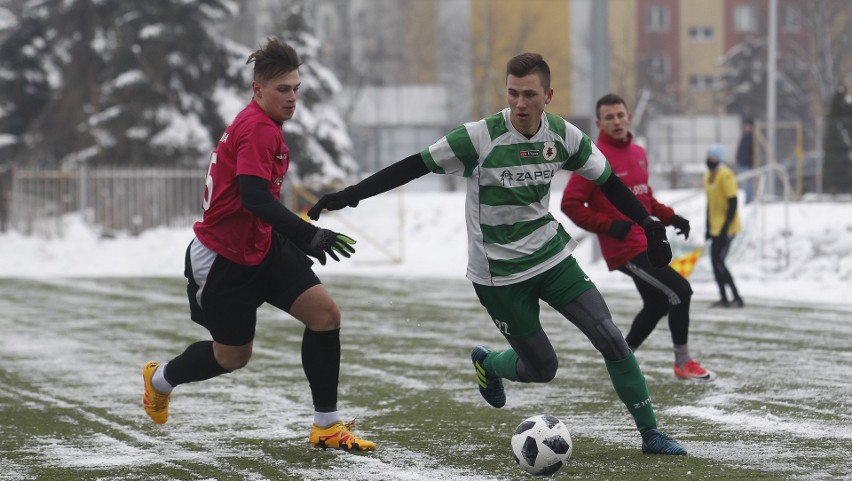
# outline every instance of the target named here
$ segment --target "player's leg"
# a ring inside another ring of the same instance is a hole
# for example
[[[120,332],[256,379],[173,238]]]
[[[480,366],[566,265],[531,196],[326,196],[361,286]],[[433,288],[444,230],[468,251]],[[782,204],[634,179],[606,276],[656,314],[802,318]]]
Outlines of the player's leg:
[[[729,303],[726,291],[726,286],[729,274],[724,263],[724,255],[727,249],[727,239],[723,236],[719,236],[711,238],[710,250],[711,260],[711,264],[714,276],[720,295],[720,300],[712,304],[711,307],[728,307]]]
[[[635,317],[625,338],[630,349],[635,352],[656,327],[660,319],[669,312],[670,306],[669,301],[664,291],[654,286],[644,274],[641,266],[648,262],[646,253],[638,256],[618,269],[632,278],[643,302],[642,307]]]
[[[206,380],[227,373],[245,366],[251,355],[257,308],[261,302],[255,293],[258,289],[253,283],[256,277],[256,267],[239,265],[215,254],[194,238],[187,249],[185,274],[188,281],[187,293],[192,320],[208,329],[213,340],[199,341],[188,346],[183,353],[164,364],[153,361],[148,362],[143,369],[145,388],[143,404],[148,415],[159,424],[166,423],[168,416],[168,406],[172,389],[181,384]]]
[[[657,429],[656,418],[644,377],[634,356],[621,333],[613,322],[610,312],[602,296],[573,258],[570,257],[548,272],[548,277],[542,284],[542,299],[556,309],[581,330],[604,358],[606,367],[615,391],[627,408],[643,438],[643,451],[664,454],[687,454],[679,444]]]
[[[553,378],[557,366],[555,353],[541,327],[539,315],[540,311],[538,294],[540,275],[530,279],[506,286],[486,286],[474,283],[473,285],[481,304],[485,307],[495,325],[510,344],[511,348],[500,351],[491,351],[483,346],[477,346],[470,354],[476,373],[480,394],[493,407],[502,407],[505,403],[505,394],[502,379],[518,382],[546,382]],[[534,352],[533,345],[542,349],[538,352]],[[522,346],[521,351],[516,351],[515,346]]]
[[[309,440],[315,447],[326,447],[350,450],[375,450],[375,443],[358,438],[351,433],[352,423],[347,424],[343,422],[337,408],[341,350],[340,334],[341,314],[338,306],[311,268],[312,262],[287,239],[276,236],[274,255],[270,264],[272,277],[268,286],[266,301],[278,308],[287,312],[305,325],[301,349],[302,365],[311,391],[314,408],[314,420]]]
[[[603,298],[572,257],[560,264],[560,269],[552,269],[550,279],[544,285],[549,289],[543,289],[542,298],[580,329],[604,357],[606,367],[615,391],[630,413],[643,439],[642,447],[643,453],[685,455],[687,450],[665,433],[658,430],[656,419],[645,379],[633,354],[629,349],[621,333],[613,322],[610,312]]]
[[[664,432],[659,431],[649,392],[644,377],[636,360],[617,328],[613,323],[608,308],[597,288],[586,291],[559,311],[585,334],[604,357],[606,367],[615,391],[630,413],[643,439],[642,450],[647,453],[684,455],[687,451]]]
[[[724,273],[724,281],[727,286],[729,286],[732,294],[732,300],[729,307],[743,307],[744,303],[737,290],[732,275],[726,265],[726,260],[731,245],[735,237],[733,235],[725,238],[719,253],[721,267]]]
[[[673,345],[674,361],[673,368],[675,375],[679,378],[700,381],[711,381],[715,379],[715,374],[705,369],[691,357],[688,344],[688,334],[690,321],[689,312],[692,293],[691,285],[687,280],[671,267],[656,268],[651,265],[647,255],[643,254],[633,259],[624,266],[625,271],[633,278],[645,302],[655,302],[659,305],[663,305],[668,312],[668,320]],[[633,328],[626,338],[631,349],[635,351],[631,336]]]

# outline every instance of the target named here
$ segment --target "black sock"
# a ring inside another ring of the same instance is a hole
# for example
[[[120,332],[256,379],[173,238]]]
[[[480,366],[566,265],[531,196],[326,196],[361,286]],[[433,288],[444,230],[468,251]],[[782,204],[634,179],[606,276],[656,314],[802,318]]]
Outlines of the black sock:
[[[202,381],[230,372],[221,367],[215,359],[212,341],[199,341],[187,347],[185,351],[167,363],[163,374],[166,381],[173,386],[191,382]]]
[[[339,329],[330,331],[312,331],[306,328],[304,332],[301,351],[303,368],[309,383],[315,410],[319,412],[332,412],[337,410],[337,392],[341,354]]]

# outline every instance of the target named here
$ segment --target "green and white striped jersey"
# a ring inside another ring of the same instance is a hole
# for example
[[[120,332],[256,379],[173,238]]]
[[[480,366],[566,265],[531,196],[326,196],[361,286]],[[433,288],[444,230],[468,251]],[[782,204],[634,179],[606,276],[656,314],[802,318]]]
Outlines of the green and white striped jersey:
[[[493,286],[507,285],[523,281],[549,269],[569,256],[577,244],[549,212],[550,185],[559,168],[570,170],[600,185],[612,174],[609,163],[587,135],[559,116],[545,112],[542,116],[542,126],[531,139],[516,131],[510,121],[510,108],[478,121],[461,125],[420,153],[431,172],[467,177],[466,218],[468,237],[468,279],[477,284]]]

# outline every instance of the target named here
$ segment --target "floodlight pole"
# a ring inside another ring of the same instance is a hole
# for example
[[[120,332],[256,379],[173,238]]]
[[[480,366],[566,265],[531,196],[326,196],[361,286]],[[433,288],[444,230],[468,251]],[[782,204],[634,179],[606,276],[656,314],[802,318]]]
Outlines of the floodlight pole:
[[[776,153],[776,88],[777,66],[777,0],[769,0],[768,39],[767,46],[768,50],[767,67],[767,96],[766,100],[767,122],[767,164],[777,164]],[[771,182],[768,186],[770,193],[774,194],[774,186]]]

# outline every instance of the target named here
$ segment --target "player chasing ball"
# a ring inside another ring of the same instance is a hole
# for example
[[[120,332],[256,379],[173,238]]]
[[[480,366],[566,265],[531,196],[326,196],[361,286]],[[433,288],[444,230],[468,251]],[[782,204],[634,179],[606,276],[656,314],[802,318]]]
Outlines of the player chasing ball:
[[[465,210],[469,247],[467,275],[480,301],[510,346],[504,351],[492,351],[480,345],[470,353],[483,399],[497,409],[507,403],[503,381],[547,383],[554,378],[558,365],[556,353],[540,322],[540,299],[545,301],[581,330],[602,355],[613,387],[631,415],[642,438],[643,453],[686,455],[686,449],[659,429],[645,379],[631,350],[615,324],[602,296],[571,255],[576,243],[549,212],[550,185],[557,171],[564,168],[594,183],[619,211],[640,227],[646,238],[648,259],[653,267],[665,267],[672,259],[664,225],[650,214],[613,172],[606,158],[584,133],[564,119],[544,110],[553,97],[549,66],[538,53],[525,53],[508,60],[506,72],[507,108],[484,119],[459,126],[427,148],[381,170],[357,184],[322,197],[308,212],[309,217],[317,221],[324,209],[331,211],[357,206],[363,200],[396,188],[430,172],[460,176],[468,179]]]

